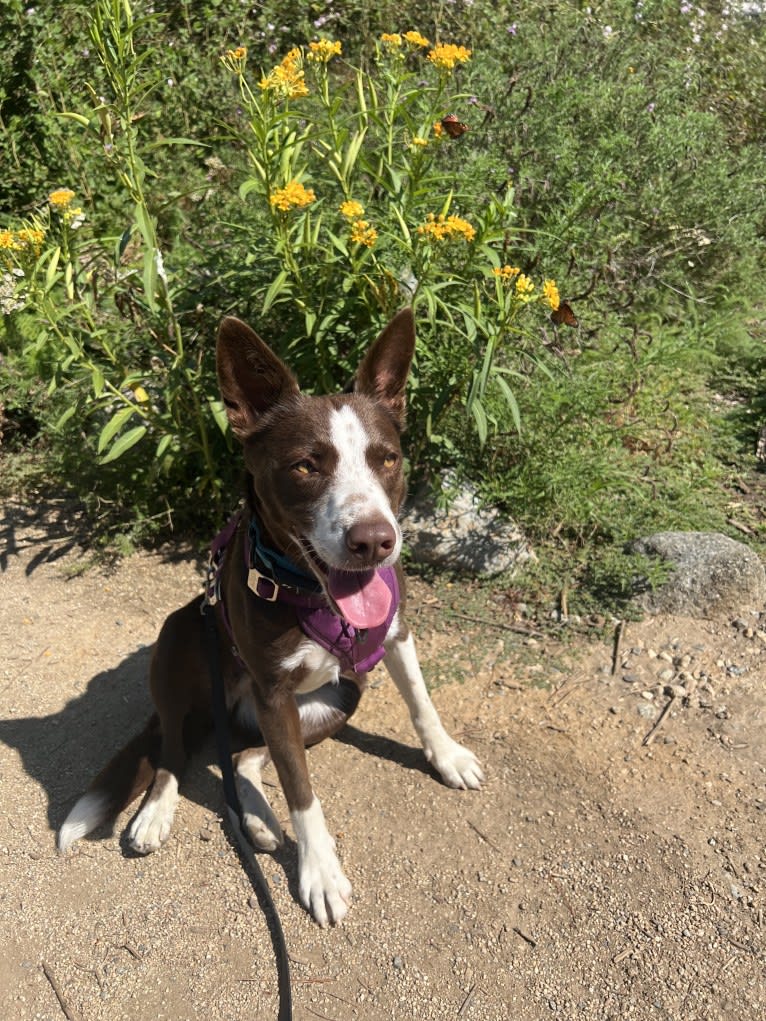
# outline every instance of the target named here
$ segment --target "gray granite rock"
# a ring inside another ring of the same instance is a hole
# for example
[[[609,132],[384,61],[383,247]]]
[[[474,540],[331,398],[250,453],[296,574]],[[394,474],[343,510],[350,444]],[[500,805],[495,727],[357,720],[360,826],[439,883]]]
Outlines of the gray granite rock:
[[[484,576],[489,576],[508,571],[534,556],[518,526],[494,508],[480,508],[474,489],[465,485],[452,496],[446,509],[439,507],[431,490],[422,490],[409,501],[401,522],[407,547],[416,562],[441,566],[452,570]]]
[[[747,546],[718,533],[704,532],[662,532],[631,542],[629,550],[668,561],[674,567],[670,577],[655,590],[642,593],[635,598],[649,613],[667,613],[693,617],[730,616],[766,608],[766,570],[757,555]]]

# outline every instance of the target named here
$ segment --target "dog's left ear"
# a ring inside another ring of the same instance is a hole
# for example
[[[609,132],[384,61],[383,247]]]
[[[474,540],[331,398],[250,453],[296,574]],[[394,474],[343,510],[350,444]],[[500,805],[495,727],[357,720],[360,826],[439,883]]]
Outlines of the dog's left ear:
[[[405,421],[406,397],[406,384],[415,348],[415,334],[414,317],[411,307],[406,307],[398,312],[377,338],[360,365],[355,378],[354,391],[371,397],[387,406],[402,429]]]

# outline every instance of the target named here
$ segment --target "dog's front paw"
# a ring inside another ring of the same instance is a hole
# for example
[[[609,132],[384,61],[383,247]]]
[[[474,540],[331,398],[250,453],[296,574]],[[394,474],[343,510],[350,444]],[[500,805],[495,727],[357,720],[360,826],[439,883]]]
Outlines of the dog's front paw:
[[[453,788],[479,790],[485,778],[482,768],[475,754],[445,734],[424,749],[426,757],[438,772],[445,784]]]
[[[292,812],[292,818],[298,844],[299,856],[299,893],[301,901],[320,926],[338,923],[347,913],[351,899],[352,887],[342,870],[335,851],[335,842],[327,830],[319,800],[315,798],[309,809]]]

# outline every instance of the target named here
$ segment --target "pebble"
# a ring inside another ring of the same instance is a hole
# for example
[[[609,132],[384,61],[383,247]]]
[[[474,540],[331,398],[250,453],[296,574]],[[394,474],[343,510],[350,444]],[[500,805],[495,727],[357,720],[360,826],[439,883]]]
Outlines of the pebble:
[[[658,675],[659,680],[664,682],[668,682],[672,680],[675,675],[674,670],[670,669],[666,669],[661,671]]]

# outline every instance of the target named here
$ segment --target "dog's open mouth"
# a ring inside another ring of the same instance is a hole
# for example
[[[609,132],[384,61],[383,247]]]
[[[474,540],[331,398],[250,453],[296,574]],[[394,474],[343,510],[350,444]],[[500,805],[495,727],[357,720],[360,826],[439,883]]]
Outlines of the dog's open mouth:
[[[360,629],[368,629],[386,623],[393,598],[390,589],[376,569],[348,570],[330,567],[317,556],[310,544],[302,539],[301,544],[307,559],[329,597],[340,615],[354,627]]]

